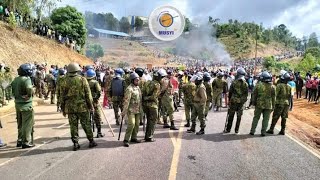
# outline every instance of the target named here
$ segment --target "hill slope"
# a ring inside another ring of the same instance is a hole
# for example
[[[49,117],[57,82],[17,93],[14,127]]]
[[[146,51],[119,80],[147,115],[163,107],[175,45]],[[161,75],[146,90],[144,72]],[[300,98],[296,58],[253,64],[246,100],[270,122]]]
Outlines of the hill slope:
[[[31,62],[47,62],[48,66],[52,64],[62,66],[74,61],[82,65],[92,64],[92,61],[84,56],[70,50],[63,45],[57,43],[53,40],[38,36],[27,31],[18,28],[15,32],[8,30],[7,26],[4,22],[0,22],[0,63],[3,63],[12,68],[17,69],[18,66],[24,63]]]

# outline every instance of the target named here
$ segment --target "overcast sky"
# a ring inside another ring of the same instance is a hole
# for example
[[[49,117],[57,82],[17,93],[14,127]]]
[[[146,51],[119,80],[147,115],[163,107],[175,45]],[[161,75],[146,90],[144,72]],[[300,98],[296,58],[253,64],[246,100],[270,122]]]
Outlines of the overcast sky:
[[[162,5],[171,5],[177,8],[181,11],[195,23],[208,20],[208,16],[212,16],[214,18],[218,18],[225,22],[229,19],[237,19],[240,21],[263,23],[264,27],[272,27],[281,24],[285,24],[293,34],[300,38],[304,35],[308,35],[315,31],[319,36],[320,32],[320,0],[63,0],[58,6],[72,5],[82,12],[89,11],[98,13],[101,12],[111,12],[118,18],[129,15],[148,16],[155,7]]]

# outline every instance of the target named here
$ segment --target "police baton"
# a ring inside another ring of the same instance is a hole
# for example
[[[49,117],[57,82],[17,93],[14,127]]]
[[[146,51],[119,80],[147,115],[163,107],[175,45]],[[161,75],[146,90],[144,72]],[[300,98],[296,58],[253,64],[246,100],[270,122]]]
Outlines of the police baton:
[[[124,117],[122,115],[121,123],[120,124],[120,128],[119,132],[118,141],[120,140],[121,133],[123,122]]]
[[[225,132],[227,127],[228,122],[229,114],[230,107],[228,107],[228,109],[226,119],[224,130],[223,132]]]
[[[106,116],[100,103],[99,104],[99,105],[104,116],[104,118],[105,118],[108,125],[110,129],[113,136],[114,138],[115,135],[111,126]]]
[[[94,132],[95,132],[94,121],[93,116],[94,118],[93,112],[90,112],[90,119],[93,131]]]

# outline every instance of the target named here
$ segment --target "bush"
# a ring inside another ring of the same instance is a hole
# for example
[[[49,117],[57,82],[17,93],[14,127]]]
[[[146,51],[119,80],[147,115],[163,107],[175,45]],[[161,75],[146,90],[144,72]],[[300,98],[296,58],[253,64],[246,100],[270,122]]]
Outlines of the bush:
[[[13,13],[10,13],[10,15],[8,19],[10,28],[13,30],[15,30],[15,29],[17,26],[17,22]]]

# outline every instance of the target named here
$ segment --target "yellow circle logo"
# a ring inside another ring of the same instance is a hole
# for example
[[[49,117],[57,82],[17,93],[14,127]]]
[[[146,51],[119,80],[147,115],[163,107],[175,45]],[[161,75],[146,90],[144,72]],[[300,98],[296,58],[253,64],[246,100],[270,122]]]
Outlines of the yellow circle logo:
[[[173,19],[172,15],[168,13],[165,13],[161,15],[159,19],[160,23],[163,27],[170,27],[173,23]]]

